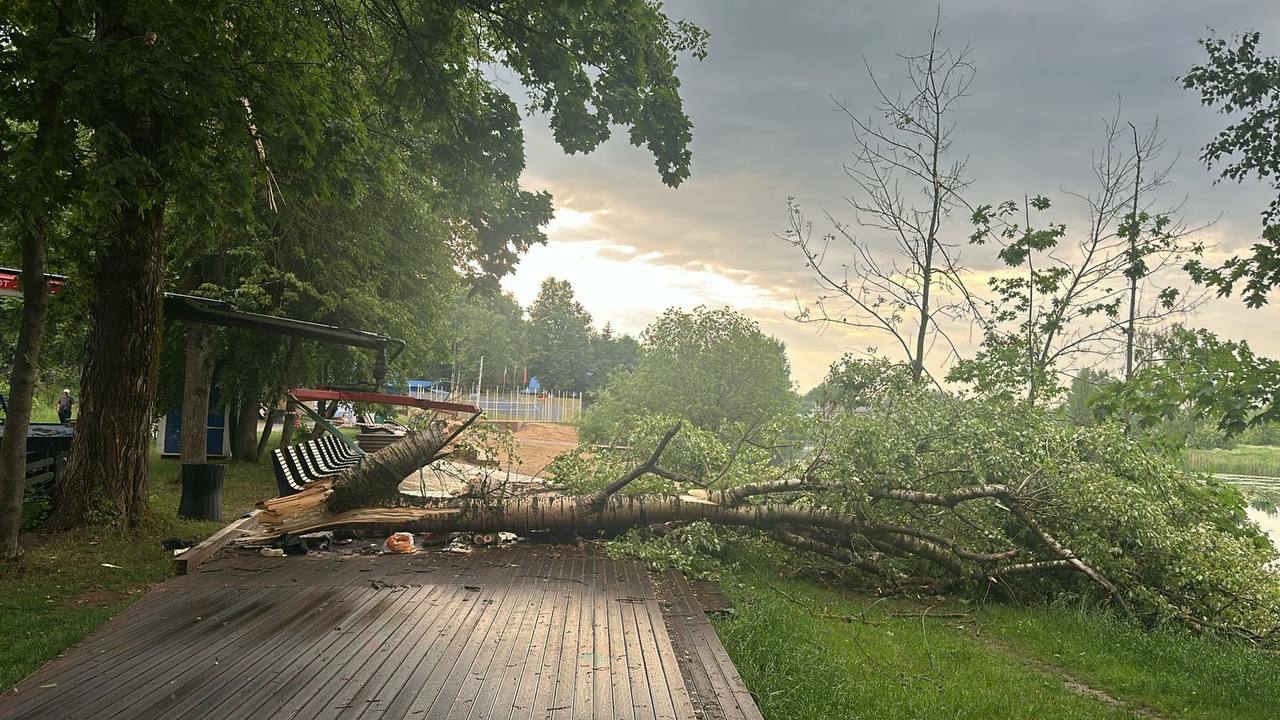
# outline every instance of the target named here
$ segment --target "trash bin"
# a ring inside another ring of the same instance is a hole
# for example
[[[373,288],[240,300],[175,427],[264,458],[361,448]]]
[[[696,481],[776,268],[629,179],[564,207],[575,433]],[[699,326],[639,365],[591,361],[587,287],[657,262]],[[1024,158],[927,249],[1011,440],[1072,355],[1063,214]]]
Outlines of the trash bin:
[[[222,491],[226,468],[225,464],[207,463],[186,463],[181,466],[182,491],[178,512],[179,516],[197,519],[221,521]]]

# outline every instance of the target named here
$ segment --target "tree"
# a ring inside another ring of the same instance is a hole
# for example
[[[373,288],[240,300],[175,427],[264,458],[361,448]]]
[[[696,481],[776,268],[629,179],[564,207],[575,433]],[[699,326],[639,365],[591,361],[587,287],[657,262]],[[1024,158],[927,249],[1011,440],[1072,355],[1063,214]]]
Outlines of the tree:
[[[897,390],[907,387],[912,381],[910,367],[881,358],[863,359],[847,354],[831,365],[823,381],[807,394],[817,410],[825,414],[849,412],[867,408],[875,400]]]
[[[522,309],[512,295],[483,290],[472,292],[461,289],[457,295],[451,319],[448,346],[450,362],[447,369],[454,388],[467,386],[479,376],[481,357],[487,369],[484,385],[493,386],[495,373],[510,372],[519,367],[522,372],[528,366],[527,331]],[[511,385],[520,381],[515,378]]]
[[[90,317],[79,429],[55,502],[54,526],[76,525],[95,515],[136,523],[146,511],[149,435],[156,392],[168,212],[180,198],[208,197],[244,209],[262,194],[273,207],[283,199],[272,179],[272,162],[286,157],[310,179],[322,207],[358,206],[385,157],[368,151],[393,146],[407,149],[410,158],[436,161],[416,167],[420,193],[442,196],[466,221],[445,218],[439,234],[414,234],[414,248],[450,246],[462,267],[493,273],[509,267],[520,247],[541,237],[536,227],[546,200],[519,190],[511,173],[490,177],[495,163],[509,168],[524,164],[516,104],[490,82],[483,68],[498,62],[515,72],[536,107],[548,114],[558,141],[567,152],[590,151],[610,136],[612,125],[627,126],[631,143],[649,148],[665,183],[677,185],[688,175],[690,123],[683,111],[675,72],[679,54],[705,55],[707,33],[687,23],[670,21],[651,0],[618,0],[582,8],[519,1],[496,6],[448,1],[297,4],[287,0],[176,9],[170,2],[87,2],[68,24],[66,40],[45,41],[62,18],[46,12],[14,16],[5,32],[24,39],[4,51],[20,70],[53,57],[76,71],[65,87],[65,116],[79,126],[91,150],[83,206],[94,242],[86,250]],[[436,178],[473,180],[462,187],[494,190],[472,204],[434,184]],[[407,196],[383,193],[390,202]]]
[[[1260,530],[1246,519],[1240,492],[1184,470],[1180,462],[1150,454],[1115,424],[1079,429],[1022,402],[958,399],[908,385],[900,392],[874,399],[866,411],[819,417],[795,437],[795,422],[780,422],[750,442],[724,443],[714,434],[649,414],[636,418],[626,446],[580,448],[557,459],[549,470],[560,492],[548,495],[514,493],[500,482],[445,501],[400,495],[397,488],[405,475],[438,458],[459,429],[436,426],[413,434],[354,468],[291,497],[266,502],[260,535],[251,542],[328,528],[383,533],[389,527],[416,532],[601,531],[611,534],[658,525],[667,533],[698,523],[723,537],[779,543],[827,569],[873,578],[878,587],[928,593],[1003,594],[1016,599],[1066,597],[1103,600],[1150,623],[1169,622],[1271,645],[1280,637],[1280,582],[1266,566],[1278,553]],[[775,460],[779,444],[804,448],[793,463]]]
[[[1198,40],[1208,57],[1204,64],[1192,67],[1180,80],[1184,88],[1199,91],[1202,104],[1239,117],[1203,148],[1201,159],[1209,170],[1221,165],[1221,177],[1240,182],[1251,175],[1270,183],[1273,188],[1280,192],[1280,148],[1274,140],[1280,133],[1280,57],[1259,54],[1260,33],[1254,31],[1235,36],[1230,41],[1214,37]],[[1230,295],[1243,280],[1242,298],[1249,307],[1260,307],[1267,302],[1270,291],[1280,283],[1280,195],[1262,212],[1262,241],[1251,246],[1252,255],[1232,257],[1220,267],[1210,268],[1194,261],[1187,266],[1195,280],[1218,289],[1220,295]]]
[[[783,238],[801,251],[821,290],[814,304],[800,309],[796,320],[870,330],[890,336],[911,368],[915,381],[931,376],[925,362],[938,337],[955,350],[939,319],[965,316],[970,308],[961,275],[958,244],[946,239],[943,227],[953,210],[962,204],[960,193],[966,185],[964,160],[951,160],[952,115],[971,84],[975,73],[967,49],[957,53],[940,47],[940,13],[931,33],[929,48],[923,54],[902,56],[906,67],[907,95],[893,95],[881,86],[868,63],[867,72],[878,94],[874,112],[889,122],[878,126],[837,101],[851,124],[855,146],[853,161],[844,168],[858,190],[850,199],[860,227],[894,244],[893,257],[877,251],[882,243],[856,237],[851,227],[826,214],[835,231],[815,241],[812,221],[806,219],[794,197],[788,201],[788,225]],[[918,188],[923,204],[902,195],[900,188],[902,183]],[[830,245],[838,241],[847,248],[847,256],[835,257]]]
[[[1151,336],[1149,344],[1141,350],[1139,368],[1128,381],[1107,386],[1097,400],[1098,409],[1105,415],[1126,417],[1134,426],[1144,429],[1188,416],[1194,419],[1210,419],[1220,429],[1230,435],[1280,419],[1280,361],[1256,355],[1247,342],[1222,340],[1207,330],[1177,326],[1164,333]]]
[[[593,332],[591,316],[575,298],[570,282],[548,277],[543,281],[537,296],[529,307],[528,333],[530,374],[537,376],[542,387],[563,392],[581,392],[587,388]]]
[[[728,308],[714,309],[700,307],[688,312],[671,307],[651,323],[642,334],[639,358],[633,370],[616,373],[604,388],[600,400],[585,411],[581,431],[586,438],[605,443],[626,432],[630,419],[642,411],[654,412],[687,419],[695,427],[728,436],[744,427],[756,427],[777,415],[792,413],[797,406],[783,343],[762,333],[757,323]]]
[[[1185,293],[1169,274],[1204,250],[1172,210],[1154,210],[1153,194],[1165,185],[1169,167],[1158,165],[1162,145],[1155,128],[1141,137],[1132,125],[1133,148],[1128,151],[1119,114],[1104,122],[1104,142],[1094,157],[1095,190],[1087,194],[1070,194],[1086,205],[1089,223],[1083,232],[1070,233],[1065,225],[1050,222],[1041,227],[1033,225],[1032,211],[1046,213],[1051,202],[1043,196],[976,207],[971,215],[975,229],[970,242],[998,247],[998,259],[1015,274],[995,274],[987,281],[993,293],[981,318],[984,342],[975,357],[956,362],[947,379],[972,385],[979,393],[1023,397],[1030,403],[1053,401],[1062,391],[1059,375],[1080,362],[1097,363],[1100,358],[1118,358],[1127,375],[1132,369],[1132,340],[1138,335],[1193,310],[1202,298]]]
[[[0,126],[0,191],[6,223],[18,237],[21,257],[23,303],[12,367],[8,380],[9,391],[6,432],[0,444],[0,560],[11,560],[19,554],[18,535],[25,484],[26,446],[51,291],[45,277],[50,242],[79,180],[80,151],[74,122],[67,117],[65,76],[74,69],[73,53],[60,52],[45,56],[30,51],[35,47],[71,42],[70,25],[84,19],[76,3],[50,9],[23,2],[13,6],[11,18],[0,21],[0,35],[6,40],[0,51],[0,78],[0,106],[5,110]],[[48,19],[33,32],[15,32],[20,24],[34,24],[42,15]]]

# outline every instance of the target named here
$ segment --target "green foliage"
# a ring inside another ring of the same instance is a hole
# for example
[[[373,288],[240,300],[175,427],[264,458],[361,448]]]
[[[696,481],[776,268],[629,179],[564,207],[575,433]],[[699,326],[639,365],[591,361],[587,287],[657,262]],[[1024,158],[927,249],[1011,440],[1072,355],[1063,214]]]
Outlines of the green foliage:
[[[1138,428],[1150,428],[1180,417],[1207,418],[1228,434],[1236,434],[1253,425],[1266,424],[1280,418],[1280,362],[1255,355],[1247,343],[1221,340],[1209,331],[1179,327],[1155,338],[1146,352],[1145,361],[1129,382],[1110,386],[1099,396],[1098,407],[1103,414],[1127,417]]]
[[[868,413],[847,415],[818,425],[820,443],[829,459],[819,467],[820,478],[841,487],[840,492],[820,500],[848,513],[903,525],[920,521],[909,507],[870,502],[866,493],[877,486],[904,487],[941,493],[962,486],[999,482],[1017,490],[1044,528],[1121,588],[1137,611],[1145,616],[1215,627],[1244,627],[1263,634],[1280,628],[1280,579],[1262,567],[1278,556],[1264,534],[1246,520],[1244,497],[1235,489],[1183,470],[1178,460],[1150,454],[1114,424],[1075,428],[1024,404],[993,400],[976,401],[922,394],[879,404]],[[968,547],[998,551],[1018,536],[987,535],[994,527],[1001,534],[1018,532],[1002,509],[993,503],[965,505],[964,518],[940,516],[928,520],[935,531]],[[1078,575],[1013,583],[1029,593],[1093,595]]]
[[[616,439],[627,435],[632,417],[645,413],[658,413],[684,418],[695,426],[729,438],[739,433],[736,428],[763,425],[776,415],[792,414],[799,405],[791,387],[790,370],[783,343],[762,333],[757,323],[729,309],[697,308],[689,312],[671,308],[649,325],[642,335],[640,354],[634,370],[613,375],[598,401],[585,412],[581,428],[583,437],[594,442],[617,444]]]
[[[1262,55],[1259,49],[1261,34],[1252,30],[1228,40],[1214,37],[1199,40],[1207,55],[1206,63],[1193,67],[1180,78],[1184,88],[1198,91],[1203,105],[1217,108],[1220,113],[1233,115],[1233,121],[1202,149],[1201,159],[1210,170],[1221,164],[1221,176],[1239,182],[1253,175],[1280,191],[1280,150],[1274,140],[1280,133],[1280,57]],[[1232,258],[1218,268],[1206,268],[1200,263],[1191,263],[1188,268],[1197,281],[1218,289],[1220,295],[1229,295],[1243,281],[1242,298],[1249,307],[1259,307],[1265,304],[1271,290],[1280,283],[1280,198],[1280,193],[1262,212],[1261,242],[1252,245],[1252,255]]]
[[[634,528],[608,543],[608,555],[617,558],[633,558],[644,562],[653,569],[676,569],[687,577],[714,579],[719,577],[720,568],[715,559],[724,549],[726,535],[731,535],[733,531],[701,520],[671,528],[665,527]]]
[[[833,363],[823,381],[806,395],[806,400],[812,401],[819,412],[832,412],[851,411],[868,406],[876,399],[909,387],[912,383],[910,366],[877,357],[863,360],[846,353],[841,359]]]
[[[485,385],[494,385],[495,370],[500,375],[504,369],[518,368],[522,371],[528,364],[527,330],[522,310],[511,295],[484,291],[468,292],[462,288],[455,297],[447,331],[448,342],[449,367],[435,376],[452,376],[456,382],[468,387],[479,376],[481,356],[487,367]]]
[[[576,301],[571,284],[548,276],[543,282],[538,294],[529,309],[529,354],[531,374],[537,376],[543,388],[567,392],[580,392],[588,388],[591,348],[593,333],[590,314]]]
[[[1022,206],[1012,201],[976,207],[971,219],[975,229],[969,240],[974,244],[998,246],[998,257],[1014,273],[993,275],[987,282],[994,296],[987,300],[981,347],[973,357],[956,361],[946,379],[971,386],[979,395],[1008,398],[1023,397],[1033,404],[1057,402],[1064,391],[1060,375],[1078,356],[1123,350],[1129,334],[1159,323],[1167,315],[1189,307],[1180,288],[1157,281],[1157,272],[1200,255],[1203,246],[1185,239],[1185,230],[1168,214],[1126,211],[1126,194],[1136,204],[1163,182],[1161,170],[1148,170],[1155,178],[1140,177],[1134,169],[1157,158],[1160,147],[1154,131],[1138,144],[1128,156],[1113,147],[1118,138],[1116,121],[1109,123],[1105,159],[1118,152],[1122,161],[1102,160],[1095,169],[1103,185],[1099,198],[1089,200],[1091,217],[1088,229],[1067,252],[1068,227],[1050,222],[1043,227],[1034,227],[1031,212],[1044,213],[1052,207],[1049,198],[1035,195]]]
[[[1094,425],[1097,419],[1093,405],[1099,394],[1116,380],[1104,371],[1092,368],[1084,368],[1073,376],[1064,400],[1062,410],[1069,421],[1077,425]]]

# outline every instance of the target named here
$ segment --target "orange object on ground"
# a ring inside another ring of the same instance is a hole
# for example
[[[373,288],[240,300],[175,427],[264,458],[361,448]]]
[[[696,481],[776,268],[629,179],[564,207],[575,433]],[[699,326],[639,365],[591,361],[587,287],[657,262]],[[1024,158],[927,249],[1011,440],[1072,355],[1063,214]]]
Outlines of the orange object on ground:
[[[414,536],[410,533],[406,532],[398,532],[391,535],[384,544],[385,550],[390,553],[411,553],[415,552]]]

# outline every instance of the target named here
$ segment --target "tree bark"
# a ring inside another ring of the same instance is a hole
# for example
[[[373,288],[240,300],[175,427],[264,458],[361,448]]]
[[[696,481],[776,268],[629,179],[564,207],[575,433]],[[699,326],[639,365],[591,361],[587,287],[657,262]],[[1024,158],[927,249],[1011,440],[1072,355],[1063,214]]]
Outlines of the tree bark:
[[[148,512],[149,458],[159,365],[162,319],[163,239],[163,202],[142,208],[126,202],[118,211],[114,228],[106,238],[91,279],[90,318],[81,386],[81,408],[66,470],[57,483],[51,527],[59,530],[84,525],[95,519],[112,519],[135,526]]]
[[[280,396],[285,405],[285,410],[282,422],[281,439],[278,447],[283,448],[291,444],[296,422],[296,412],[287,404],[287,393],[297,384],[298,370],[298,365],[301,359],[301,338],[291,336],[282,374],[282,382],[283,388]],[[281,403],[277,402],[269,415],[266,428],[259,442],[258,452],[260,458],[264,452],[270,436],[276,407]]]
[[[25,487],[26,445],[49,298],[49,288],[44,276],[48,226],[47,219],[41,218],[30,231],[22,234],[22,282],[23,304],[16,350],[10,376],[8,405],[3,438],[0,442],[0,560],[12,560],[20,554],[18,539],[21,521],[21,510]]]
[[[235,411],[236,415],[234,426],[232,430],[232,456],[238,462],[258,462],[258,424],[260,403],[253,399],[242,399]]]
[[[185,363],[180,444],[180,463],[203,463],[207,461],[208,418],[215,350],[216,329],[204,324],[191,323],[186,327],[185,348]]]
[[[94,118],[109,136],[119,132],[119,139],[104,148],[105,161],[123,161],[146,166],[118,178],[113,189],[121,200],[111,208],[90,276],[89,325],[81,384],[81,410],[66,469],[55,487],[55,505],[49,523],[53,529],[65,529],[105,520],[136,526],[148,513],[149,457],[157,389],[162,325],[164,253],[163,237],[165,202],[161,173],[163,130],[161,119],[153,112],[136,107],[137,100],[123,95],[117,88],[107,88],[103,113]],[[104,3],[96,18],[96,40],[105,44],[140,41],[146,32],[129,15],[124,3]]]

